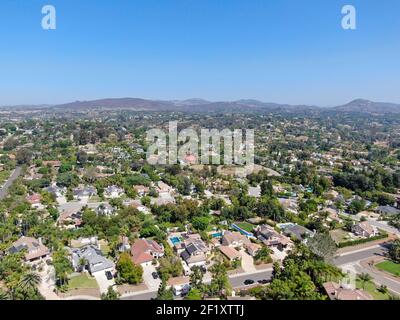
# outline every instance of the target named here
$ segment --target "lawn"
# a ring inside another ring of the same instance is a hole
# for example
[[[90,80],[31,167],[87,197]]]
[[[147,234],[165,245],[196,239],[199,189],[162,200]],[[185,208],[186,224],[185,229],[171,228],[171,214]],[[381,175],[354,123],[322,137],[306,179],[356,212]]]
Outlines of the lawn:
[[[7,170],[3,171],[0,171],[0,184],[1,184],[6,181],[9,177],[11,172]]]
[[[107,241],[103,240],[101,240],[99,241],[100,247],[100,249],[103,255],[106,256],[108,255],[111,249]]]
[[[253,232],[253,228],[256,226],[247,222],[236,222],[235,224],[242,229],[248,232]]]
[[[394,275],[395,276],[400,277],[400,263],[396,263],[391,261],[385,260],[387,261],[384,261],[375,265],[378,269],[385,271]]]
[[[372,295],[372,296],[374,299],[375,300],[387,300],[390,298],[389,295],[378,291],[377,287],[376,286],[373,282],[366,282],[363,289],[363,284],[358,278],[356,281],[356,287],[365,291]]]
[[[97,281],[93,278],[85,274],[81,274],[70,279],[68,285],[69,289],[73,289],[90,288],[98,288],[98,286]]]
[[[334,229],[336,230],[332,230],[329,232],[332,238],[335,242],[337,244],[338,244],[345,241],[350,240],[349,237],[348,232],[345,231],[341,229]]]

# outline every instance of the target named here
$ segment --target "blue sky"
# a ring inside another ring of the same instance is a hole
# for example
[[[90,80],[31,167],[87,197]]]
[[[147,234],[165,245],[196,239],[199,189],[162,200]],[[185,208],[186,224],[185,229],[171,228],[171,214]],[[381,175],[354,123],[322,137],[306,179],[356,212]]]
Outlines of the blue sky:
[[[252,98],[265,101],[297,104],[334,105],[345,103],[357,97],[380,101],[400,102],[400,1],[395,0],[135,0],[0,0],[0,105],[17,104],[56,103],[110,97],[135,97],[163,99],[203,98],[213,100],[229,100]],[[57,30],[45,32],[41,27],[41,7],[47,4],[53,4],[57,11]],[[357,30],[351,31],[341,29],[341,7],[346,4],[353,4],[357,10]]]

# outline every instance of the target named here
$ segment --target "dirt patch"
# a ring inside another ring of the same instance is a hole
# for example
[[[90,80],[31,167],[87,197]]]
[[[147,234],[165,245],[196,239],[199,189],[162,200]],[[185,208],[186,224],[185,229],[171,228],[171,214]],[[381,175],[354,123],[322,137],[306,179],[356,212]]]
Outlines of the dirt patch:
[[[242,269],[241,267],[233,270],[231,270],[227,271],[227,274],[230,275],[234,275],[244,273],[243,267]]]
[[[262,264],[256,265],[255,263],[255,267],[258,271],[259,270],[269,269],[273,267],[273,264],[271,263],[267,264]]]
[[[93,289],[87,288],[79,288],[81,289],[76,289],[70,290],[64,293],[59,293],[57,294],[61,297],[59,298],[64,298],[76,296],[89,296],[97,298],[100,298],[101,294],[99,289],[96,289],[92,288]]]
[[[144,291],[148,289],[148,287],[144,284],[135,285],[131,285],[125,284],[126,285],[121,285],[117,286],[117,291],[122,295],[131,293],[136,292]]]

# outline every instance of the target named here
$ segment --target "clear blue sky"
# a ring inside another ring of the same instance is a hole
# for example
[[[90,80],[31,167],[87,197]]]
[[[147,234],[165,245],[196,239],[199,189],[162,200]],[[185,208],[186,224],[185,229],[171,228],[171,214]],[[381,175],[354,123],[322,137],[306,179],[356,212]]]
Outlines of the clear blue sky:
[[[203,98],[213,100],[233,100],[243,98],[253,98],[271,102],[302,103],[321,105],[338,105],[358,97],[380,101],[400,102],[400,0],[137,0],[0,0],[0,104],[56,103],[110,97],[136,97],[162,99]],[[357,10],[357,31],[346,31],[341,28],[341,7],[346,4],[353,4]],[[55,5],[57,12],[57,31],[44,31],[41,27],[41,7],[47,4]]]

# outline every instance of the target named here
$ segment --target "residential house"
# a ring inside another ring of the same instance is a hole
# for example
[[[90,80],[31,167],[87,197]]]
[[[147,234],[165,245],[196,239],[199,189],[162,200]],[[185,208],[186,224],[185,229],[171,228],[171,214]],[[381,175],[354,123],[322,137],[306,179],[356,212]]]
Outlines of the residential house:
[[[233,231],[235,232],[227,231],[223,233],[222,240],[222,245],[224,246],[237,247],[243,247],[246,243],[250,243],[250,241],[247,237],[243,235],[239,232]]]
[[[80,248],[85,246],[90,245],[98,246],[98,238],[97,236],[93,236],[93,237],[82,238],[76,239],[72,239],[70,242],[70,246],[73,248]]]
[[[150,214],[151,212],[151,210],[147,207],[144,205],[139,201],[138,201],[135,200],[130,203],[131,206],[140,212],[146,214]]]
[[[281,251],[282,251],[291,246],[292,242],[289,238],[282,234],[278,232],[272,227],[268,225],[261,225],[256,228],[256,234],[258,239],[266,245],[266,246],[271,248],[274,247]]]
[[[15,253],[25,251],[25,261],[32,262],[44,259],[49,257],[50,253],[49,249],[43,244],[40,238],[36,239],[32,237],[27,237],[23,236],[13,243],[13,244],[9,250],[10,253]]]
[[[376,227],[371,225],[368,221],[364,221],[353,225],[351,229],[352,231],[355,235],[363,237],[368,238],[375,236],[379,233]]]
[[[59,225],[65,227],[63,228],[70,229],[79,228],[83,222],[82,219],[82,213],[80,210],[72,209],[68,209],[63,211],[60,215],[58,219],[58,223]]]
[[[93,275],[99,272],[113,271],[115,267],[114,262],[108,259],[103,256],[101,251],[96,247],[92,245],[90,245],[80,248],[72,249],[71,253],[71,257],[72,265],[75,271],[79,272],[85,269],[89,271],[91,275]]]
[[[369,293],[359,289],[353,289],[345,288],[338,284],[338,283],[331,282],[327,282],[323,284],[323,286],[330,300],[373,300],[373,298]]]
[[[297,199],[291,198],[288,199],[284,198],[278,198],[279,202],[284,209],[294,214],[298,214],[298,204]]]
[[[258,244],[250,242],[245,244],[245,248],[248,254],[253,257],[257,255],[258,251],[260,250],[262,246]]]
[[[232,261],[241,260],[242,256],[241,255],[235,248],[228,246],[220,246],[219,249],[222,254],[230,261]]]
[[[133,186],[133,187],[135,191],[136,191],[138,195],[142,197],[143,196],[144,196],[149,193],[150,189],[149,187],[142,185],[137,185]]]
[[[306,228],[302,226],[296,224],[290,223],[286,223],[288,224],[283,224],[279,225],[285,235],[291,238],[305,242],[307,242],[307,238],[312,237],[314,236],[314,232],[313,232]]]
[[[41,200],[42,198],[40,194],[36,193],[27,196],[26,199],[31,205],[32,207],[37,208],[44,207],[41,204]]]
[[[385,206],[379,206],[376,208],[376,212],[384,216],[388,217],[392,217],[400,214],[400,210],[391,206],[387,205]]]
[[[125,252],[130,252],[131,248],[131,246],[129,242],[129,238],[125,236],[120,236],[119,238],[119,242],[117,246],[118,251],[122,253]]]
[[[56,160],[52,160],[50,161],[43,161],[43,166],[49,166],[54,168],[57,169],[61,166],[61,161]]]
[[[110,216],[114,214],[114,209],[110,204],[106,203],[101,203],[95,210],[96,214],[100,216]]]
[[[156,191],[159,193],[171,193],[173,190],[173,188],[167,184],[162,181],[159,181],[157,184]]]
[[[191,234],[189,235],[185,235],[182,245],[182,250],[184,251],[179,250],[181,258],[185,261],[190,268],[193,266],[201,266],[206,264],[207,254],[210,252],[208,247],[201,238],[199,234]]]
[[[107,198],[117,198],[121,197],[124,192],[124,189],[119,187],[115,185],[111,185],[111,186],[106,187],[104,191],[104,196]]]
[[[57,197],[61,197],[65,195],[67,191],[67,188],[63,187],[59,187],[55,185],[54,185],[47,187],[45,190],[50,193],[55,195]]]
[[[97,192],[96,188],[91,186],[87,186],[87,187],[80,188],[76,188],[73,190],[73,194],[74,198],[78,200],[82,200],[87,199],[97,194]]]
[[[134,243],[131,248],[131,253],[133,262],[138,265],[146,266],[151,264],[153,260],[162,257],[164,254],[164,248],[155,241],[153,240],[141,239],[137,239]]]
[[[181,296],[185,295],[190,291],[191,287],[189,283],[190,283],[190,278],[187,276],[183,276],[179,277],[175,277],[171,278],[167,281],[167,287],[172,288],[174,296]]]
[[[159,196],[156,198],[152,198],[151,200],[151,204],[159,206],[169,204],[173,204],[176,202],[174,198],[170,193],[164,192],[163,193],[159,193]]]

